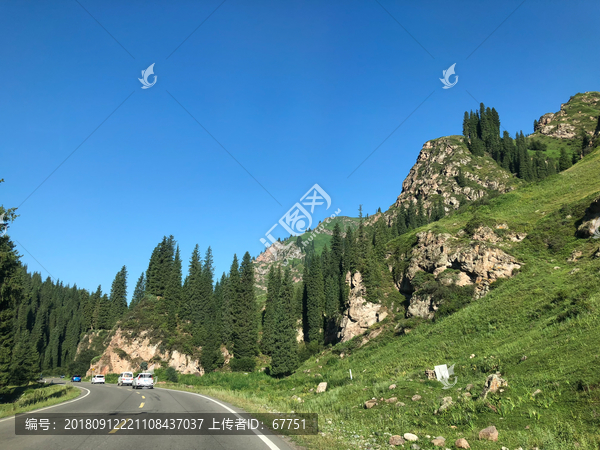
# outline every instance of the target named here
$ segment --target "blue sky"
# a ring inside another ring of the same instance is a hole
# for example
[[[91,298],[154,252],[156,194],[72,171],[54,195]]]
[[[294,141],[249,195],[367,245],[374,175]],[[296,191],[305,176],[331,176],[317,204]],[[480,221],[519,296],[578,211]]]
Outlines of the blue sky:
[[[129,267],[129,294],[161,236],[173,234],[180,245],[185,266],[195,244],[213,248],[218,275],[229,267],[233,253],[256,255],[264,248],[258,239],[316,182],[332,197],[332,209],[341,209],[343,215],[356,215],[360,203],[368,214],[389,207],[401,191],[402,182],[426,140],[461,132],[463,111],[479,107],[474,98],[498,109],[504,129],[530,133],[534,119],[547,112],[554,112],[576,92],[600,90],[599,29],[600,2],[518,1],[497,2],[301,1],[293,2],[225,0],[193,2],[99,2],[75,1],[2,3],[0,7],[0,118],[2,137],[1,203],[7,207],[19,206],[19,217],[9,230],[30,269],[91,290],[101,283],[106,292],[121,265]],[[442,71],[454,63],[459,80],[452,89],[442,89]],[[141,89],[141,71],[153,63],[157,82],[151,89]],[[70,158],[41,184],[76,149]]]

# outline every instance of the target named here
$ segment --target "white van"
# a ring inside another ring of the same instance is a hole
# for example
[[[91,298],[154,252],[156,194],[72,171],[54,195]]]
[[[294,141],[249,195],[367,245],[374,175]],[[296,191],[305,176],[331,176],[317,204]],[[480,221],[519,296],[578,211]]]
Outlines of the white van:
[[[118,386],[128,385],[132,385],[133,381],[133,373],[131,372],[124,372],[119,375],[118,380]]]

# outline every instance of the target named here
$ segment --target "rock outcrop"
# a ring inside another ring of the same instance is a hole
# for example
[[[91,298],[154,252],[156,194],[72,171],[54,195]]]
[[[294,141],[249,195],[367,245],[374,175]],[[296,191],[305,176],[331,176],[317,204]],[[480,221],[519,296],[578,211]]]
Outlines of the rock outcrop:
[[[586,210],[585,215],[583,219],[583,223],[578,227],[577,235],[581,238],[588,238],[592,237],[596,238],[600,238],[600,196],[594,200]]]
[[[97,374],[119,373],[125,371],[138,371],[140,361],[148,362],[148,371],[161,366],[159,365],[174,367],[179,373],[204,375],[204,370],[197,359],[192,358],[175,350],[170,352],[162,349],[160,343],[153,343],[144,331],[137,338],[130,339],[119,327],[112,336],[106,348],[99,361],[95,362],[88,371],[86,375]]]
[[[407,313],[409,317],[413,316],[432,319],[439,306],[440,300],[436,300],[430,293],[417,291],[412,283],[419,272],[431,273],[441,284],[456,284],[457,286],[474,285],[474,299],[482,298],[489,290],[489,285],[498,279],[511,277],[516,269],[520,269],[521,265],[516,259],[500,249],[489,244],[501,241],[490,228],[480,228],[475,231],[474,236],[478,240],[473,239],[470,243],[466,243],[458,238],[446,233],[438,234],[428,231],[417,233],[417,241],[408,255],[403,255],[407,265],[405,270],[396,276],[396,287],[404,294],[411,297]],[[448,269],[454,269],[448,274],[444,273]]]
[[[567,103],[561,104],[560,112],[543,114],[537,122],[534,135],[539,134],[559,139],[575,139],[582,130],[590,136],[594,135],[598,121],[598,116],[600,113],[600,94],[597,92],[586,92],[577,94],[571,97]]]
[[[363,333],[372,325],[382,320],[387,316],[387,312],[382,309],[382,305],[373,303],[366,300],[366,289],[363,283],[360,272],[356,272],[352,277],[349,271],[346,276],[346,283],[350,286],[350,290],[347,308],[344,312],[340,325],[340,330],[338,334],[338,338],[341,342],[345,342]]]
[[[468,149],[462,136],[450,136],[429,141],[424,144],[415,164],[411,169],[402,186],[402,191],[393,206],[398,207],[402,205],[408,208],[409,202],[416,202],[417,197],[422,199],[424,208],[428,210],[434,206],[434,201],[441,198],[447,211],[458,208],[462,203],[477,200],[484,196],[488,191],[492,190],[504,193],[514,189],[520,182],[508,172],[500,168],[494,160],[488,156],[474,157]],[[461,186],[457,180],[460,171],[466,182]]]

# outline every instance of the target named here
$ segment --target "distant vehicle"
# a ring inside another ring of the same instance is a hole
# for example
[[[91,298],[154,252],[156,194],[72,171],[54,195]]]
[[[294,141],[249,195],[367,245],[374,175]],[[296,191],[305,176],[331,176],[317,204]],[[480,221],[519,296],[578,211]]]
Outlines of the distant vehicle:
[[[92,377],[91,384],[105,384],[105,379],[104,375],[95,375]]]
[[[73,377],[72,375],[71,381],[74,382],[80,382],[82,381],[82,377],[79,375],[74,375]]]
[[[133,383],[133,373],[131,372],[124,372],[119,375],[118,380],[118,386],[128,385],[132,385]]]
[[[153,374],[147,373],[141,373],[134,377],[133,379],[132,388],[137,389],[146,387],[152,389],[153,389],[154,380],[153,379]]]
[[[61,375],[60,377],[61,379],[66,377],[64,376],[66,375]]]

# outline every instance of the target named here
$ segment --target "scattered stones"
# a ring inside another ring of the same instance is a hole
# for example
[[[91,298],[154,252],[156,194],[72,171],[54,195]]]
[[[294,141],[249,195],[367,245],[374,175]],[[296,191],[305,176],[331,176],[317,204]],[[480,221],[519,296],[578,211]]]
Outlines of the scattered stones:
[[[559,266],[555,266],[553,269],[555,270],[559,270],[561,268]]]
[[[498,439],[498,432],[495,426],[491,426],[484,429],[479,432],[479,438],[480,440],[484,440],[497,441]]]
[[[425,372],[426,377],[427,375],[427,379],[432,380],[436,379],[436,374],[434,370],[432,370],[426,369]]]
[[[533,392],[532,396],[534,396],[534,397],[542,392],[540,389],[537,389],[537,390]]]
[[[315,391],[314,390],[314,388],[312,388],[308,391],[311,392]]]
[[[396,403],[396,406],[399,407],[404,407],[405,405],[405,403],[401,402]]]
[[[386,403],[396,403],[397,401],[397,397],[392,397],[390,398],[385,400]]]
[[[581,270],[579,269],[581,268],[576,268],[572,269],[569,273],[569,275],[573,275]]]
[[[412,401],[417,401],[421,399],[422,397],[420,395],[416,394],[412,397]]]
[[[343,352],[339,355],[341,360],[342,359],[345,357],[345,353]]]
[[[441,436],[438,436],[431,441],[431,443],[438,447],[442,447],[445,446],[445,438]]]
[[[419,446],[416,444],[412,444],[411,447],[412,450],[420,450],[420,446]]]
[[[571,256],[566,260],[569,262],[577,262],[579,258],[581,258],[583,254],[582,253],[581,251],[574,250],[571,254]]]
[[[374,400],[369,400],[364,403],[364,407],[367,409],[370,409],[377,405],[377,402]]]
[[[530,428],[528,424],[525,428],[527,430],[531,429]]]
[[[462,394],[464,396],[462,397],[468,398],[472,397],[472,394],[470,392],[466,392]]]
[[[473,384],[468,384],[465,389],[466,391],[470,391],[473,387]]]
[[[488,376],[484,385],[484,388],[481,395],[484,400],[490,392],[494,393],[497,392],[500,387],[504,387],[508,385],[507,380],[501,378],[499,372]]]
[[[523,355],[525,356],[522,356],[521,361],[523,361],[527,360],[527,356]]]
[[[438,411],[440,412],[444,411],[450,407],[453,404],[452,397],[444,397],[442,400],[442,404],[439,409]]]
[[[455,441],[455,445],[457,448],[466,449],[470,449],[470,446],[466,439],[462,438],[460,438]]]
[[[405,433],[403,437],[404,437],[405,440],[413,442],[418,441],[418,437],[414,434],[410,433]]]
[[[397,387],[396,384],[391,384],[389,387],[390,390],[392,390],[396,388]]]
[[[293,395],[291,398],[291,399],[296,401],[300,403],[304,402],[304,400],[298,396],[297,395]]]
[[[317,393],[322,393],[326,391],[328,383],[326,382],[320,382],[318,386],[316,392]]]
[[[389,445],[399,446],[400,445],[404,445],[405,441],[406,442],[401,436],[397,435],[394,435],[390,437],[389,441]]]

